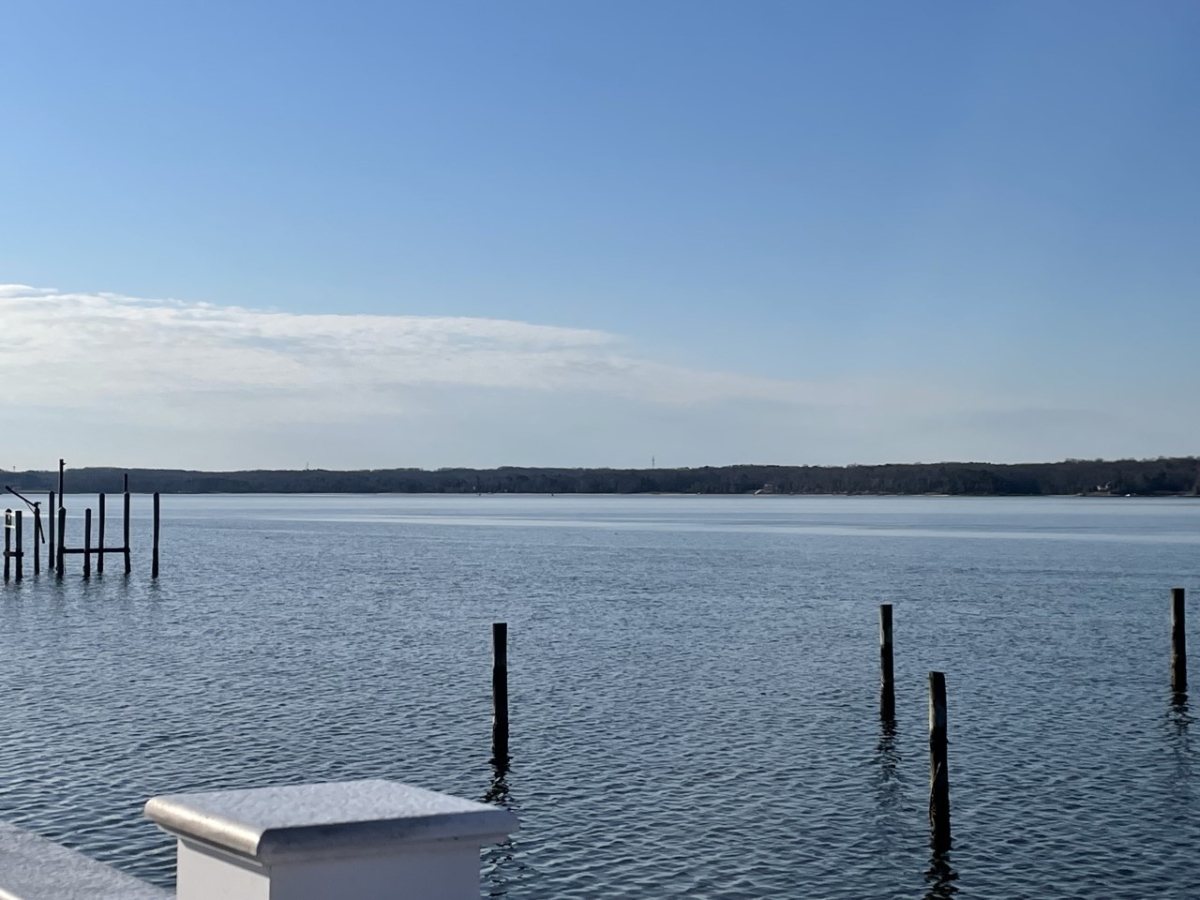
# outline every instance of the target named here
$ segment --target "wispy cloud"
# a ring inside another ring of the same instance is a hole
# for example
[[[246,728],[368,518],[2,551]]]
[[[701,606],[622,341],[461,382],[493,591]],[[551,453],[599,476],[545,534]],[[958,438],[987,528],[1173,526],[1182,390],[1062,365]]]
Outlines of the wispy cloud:
[[[807,383],[672,366],[631,353],[624,339],[606,332],[483,318],[360,315],[313,315],[101,294],[66,293],[17,285],[0,285],[0,372],[9,402],[33,405],[108,407],[134,415],[191,415],[196,404],[270,419],[315,422],[372,414],[400,413],[428,387],[444,387],[595,393],[672,406],[746,399],[833,409],[887,400],[884,385]]]
[[[883,377],[801,381],[669,364],[636,350],[628,339],[605,332],[482,318],[306,314],[0,284],[0,426],[25,428],[38,459],[81,444],[77,423],[85,421],[88,461],[197,466],[292,465],[315,458],[332,467],[370,465],[646,463],[653,452],[676,465],[745,461],[836,462],[961,458],[994,459],[1111,453],[1122,434],[1111,418],[1047,396],[1028,397],[967,387],[962,379],[921,380],[899,372]]]

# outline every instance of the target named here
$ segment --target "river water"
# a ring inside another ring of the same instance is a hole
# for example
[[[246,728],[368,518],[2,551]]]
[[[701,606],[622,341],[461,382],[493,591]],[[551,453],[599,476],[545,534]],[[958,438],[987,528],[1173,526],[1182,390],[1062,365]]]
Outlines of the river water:
[[[162,578],[149,580],[149,498],[134,497],[134,574],[127,579],[111,556],[107,574],[82,581],[76,556],[66,579],[28,577],[0,593],[0,817],[162,885],[173,884],[173,843],[139,815],[142,802],[156,793],[382,776],[510,806],[523,824],[510,843],[483,853],[483,896],[513,898],[1045,898],[1194,898],[1200,895],[1200,787],[1193,707],[1168,691],[1169,588],[1200,588],[1200,502],[1181,499],[385,496],[164,496]],[[942,859],[928,851],[926,677],[931,669],[947,673],[954,850]],[[498,774],[490,757],[490,624],[509,622],[512,767]],[[895,604],[897,715],[893,726],[878,720],[877,604]],[[83,498],[69,497],[74,544]]]

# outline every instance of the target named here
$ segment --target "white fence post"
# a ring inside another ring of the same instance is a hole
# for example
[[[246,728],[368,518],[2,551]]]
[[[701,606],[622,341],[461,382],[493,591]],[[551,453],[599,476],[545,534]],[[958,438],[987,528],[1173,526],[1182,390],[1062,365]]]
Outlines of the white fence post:
[[[506,810],[395,782],[377,780],[159,796],[146,803],[145,814],[178,839],[177,900],[453,900],[478,900],[481,846],[499,841],[518,827],[516,817]]]

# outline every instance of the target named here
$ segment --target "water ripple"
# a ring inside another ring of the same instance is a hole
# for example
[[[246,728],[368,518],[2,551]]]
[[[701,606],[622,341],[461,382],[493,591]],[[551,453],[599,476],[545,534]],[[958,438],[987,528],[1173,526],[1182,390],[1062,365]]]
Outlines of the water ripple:
[[[1192,705],[1167,691],[1167,588],[1200,586],[1190,535],[1200,534],[1200,506],[1156,502],[755,499],[167,497],[163,579],[146,578],[148,501],[138,497],[134,577],[31,579],[0,592],[0,675],[5,691],[0,817],[167,887],[173,882],[174,845],[139,814],[154,793],[386,776],[505,805],[519,814],[523,829],[483,854],[484,896],[509,898],[778,897],[865,898],[1194,898],[1200,878]],[[931,857],[926,822],[925,673],[948,672],[954,849]],[[496,767],[490,753],[489,624],[510,622],[512,764]],[[897,720],[878,720],[876,605],[896,604]]]

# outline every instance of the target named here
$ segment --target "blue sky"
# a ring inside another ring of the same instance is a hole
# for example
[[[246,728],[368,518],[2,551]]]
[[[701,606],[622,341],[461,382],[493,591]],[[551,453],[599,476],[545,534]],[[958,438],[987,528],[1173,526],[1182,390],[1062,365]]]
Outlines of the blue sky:
[[[1200,446],[1195,342],[1200,320],[1200,5],[1185,3],[552,3],[45,3],[9,5],[0,41],[0,283],[12,284],[0,309],[0,378],[27,386],[0,404],[0,423],[34,435],[0,464],[45,467],[62,453],[84,462],[210,467],[561,464],[847,463],[963,458],[1000,460],[1195,453]],[[63,384],[34,386],[51,360]]]

